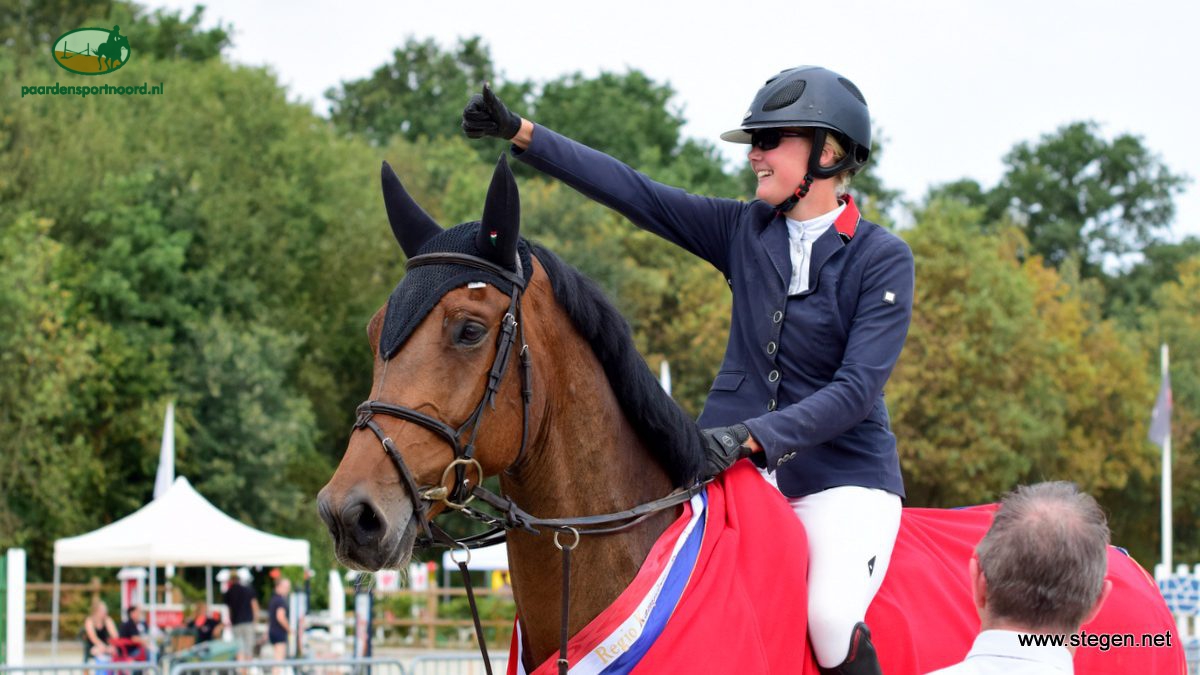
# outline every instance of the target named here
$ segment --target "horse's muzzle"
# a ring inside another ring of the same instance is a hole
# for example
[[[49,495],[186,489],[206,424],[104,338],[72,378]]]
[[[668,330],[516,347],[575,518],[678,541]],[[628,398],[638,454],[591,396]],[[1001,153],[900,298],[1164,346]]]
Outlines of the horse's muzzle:
[[[401,528],[390,525],[383,511],[367,496],[356,491],[352,492],[338,503],[325,488],[318,496],[318,512],[329,530],[335,545],[335,552],[339,561],[351,568],[370,571],[406,565],[411,554],[416,535],[410,507],[402,519],[406,526]]]

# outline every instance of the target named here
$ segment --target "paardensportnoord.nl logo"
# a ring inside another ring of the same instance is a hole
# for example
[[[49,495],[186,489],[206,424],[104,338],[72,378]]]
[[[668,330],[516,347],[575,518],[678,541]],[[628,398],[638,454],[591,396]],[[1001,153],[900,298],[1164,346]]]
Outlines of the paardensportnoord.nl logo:
[[[119,26],[113,26],[112,30],[94,27],[80,28],[64,33],[53,42],[51,50],[54,61],[62,68],[73,73],[90,76],[105,75],[121,68],[129,62],[131,55],[130,41],[126,35],[122,34]],[[108,84],[98,85],[66,85],[56,82],[51,85],[20,86],[21,97],[50,95],[55,96],[65,95],[82,97],[102,95],[160,95],[164,93],[165,84],[161,82],[152,86],[148,83],[121,85]]]
[[[128,63],[131,53],[129,38],[121,33],[119,26],[114,26],[111,30],[93,27],[80,28],[64,33],[52,45],[52,54],[55,61],[59,66],[71,72],[90,76],[107,74],[119,69]]]

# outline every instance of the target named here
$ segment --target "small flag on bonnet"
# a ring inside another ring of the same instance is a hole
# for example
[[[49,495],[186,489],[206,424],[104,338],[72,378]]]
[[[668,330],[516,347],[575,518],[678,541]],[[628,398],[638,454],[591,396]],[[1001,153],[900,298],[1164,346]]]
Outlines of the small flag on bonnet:
[[[1170,425],[1173,403],[1170,385],[1169,374],[1164,374],[1162,382],[1152,413],[1148,436],[1150,441],[1160,446],[1164,446],[1170,435]]]

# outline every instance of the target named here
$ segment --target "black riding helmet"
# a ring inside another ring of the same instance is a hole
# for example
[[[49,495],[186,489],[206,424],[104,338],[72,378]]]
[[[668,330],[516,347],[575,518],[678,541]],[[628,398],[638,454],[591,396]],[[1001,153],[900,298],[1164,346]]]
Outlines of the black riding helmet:
[[[849,80],[827,69],[815,66],[801,66],[782,71],[767,81],[756,95],[739,128],[722,134],[721,139],[731,142],[750,144],[753,130],[772,128],[809,127],[814,129],[813,148],[824,147],[826,130],[833,132],[848,154],[831,167],[820,167],[820,152],[814,152],[810,158],[808,172],[814,178],[829,178],[847,170],[857,170],[867,163],[870,152],[870,119],[867,105],[859,89]]]

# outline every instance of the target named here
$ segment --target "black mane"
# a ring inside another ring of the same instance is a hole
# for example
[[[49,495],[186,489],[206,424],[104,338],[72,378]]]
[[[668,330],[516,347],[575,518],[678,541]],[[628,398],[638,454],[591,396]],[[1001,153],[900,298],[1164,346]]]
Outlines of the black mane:
[[[705,462],[698,426],[664,390],[635,347],[629,326],[597,284],[541,246],[534,244],[533,251],[550,279],[556,299],[592,348],[603,369],[627,419],[667,472],[675,486],[690,485],[700,474]]]

